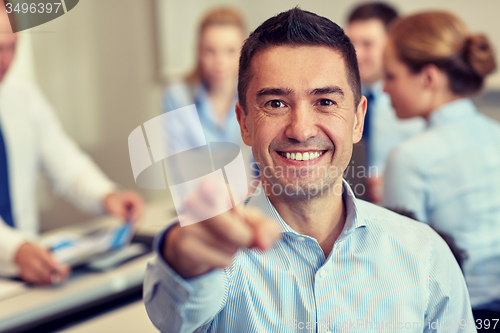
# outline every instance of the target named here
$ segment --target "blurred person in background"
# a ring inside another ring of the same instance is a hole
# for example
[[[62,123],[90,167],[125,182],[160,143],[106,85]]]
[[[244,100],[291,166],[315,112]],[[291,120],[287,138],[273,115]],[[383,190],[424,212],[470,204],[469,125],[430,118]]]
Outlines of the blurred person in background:
[[[166,88],[163,97],[163,111],[167,112],[193,104],[196,106],[198,116],[203,132],[194,131],[192,123],[197,123],[198,119],[193,119],[186,113],[172,115],[166,125],[167,143],[167,150],[174,152],[179,152],[203,145],[210,142],[230,142],[240,145],[247,167],[248,174],[252,192],[260,182],[259,169],[253,159],[250,149],[242,141],[235,111],[235,107],[238,97],[236,89],[240,51],[246,35],[246,29],[244,19],[238,11],[227,7],[219,7],[211,10],[202,19],[199,30],[197,54],[197,65],[194,71],[182,81],[173,83]],[[167,165],[167,174],[178,182],[188,181],[188,173],[185,165],[181,166],[182,162],[172,159]],[[195,152],[191,151],[190,156],[196,156]]]
[[[36,241],[39,231],[39,224],[36,197],[36,184],[39,171],[43,171],[57,193],[88,213],[109,213],[127,220],[136,221],[142,212],[143,202],[139,195],[131,191],[118,191],[116,185],[110,181],[86,154],[80,150],[70,137],[65,133],[55,116],[52,108],[37,87],[7,74],[15,54],[17,36],[12,30],[4,5],[0,2],[0,245],[0,276],[17,276],[28,282],[38,284],[47,284],[64,281],[70,273],[69,267],[55,260],[48,249],[37,245]]]
[[[368,192],[368,197],[372,202],[380,204],[382,195],[383,174],[387,157],[392,149],[396,147],[399,143],[423,131],[425,122],[420,119],[402,120],[398,119],[391,105],[390,98],[383,90],[383,52],[387,37],[387,27],[398,15],[397,11],[386,3],[365,3],[356,7],[349,16],[346,32],[355,47],[358,61],[363,93],[367,98],[368,106],[363,135],[364,144],[367,155],[367,167],[376,167],[376,174],[370,174],[367,180]]]
[[[245,23],[241,15],[234,9],[224,7],[214,9],[207,13],[200,24],[197,53],[197,67],[184,81],[171,84],[166,88],[163,98],[163,111],[167,112],[195,103],[204,133],[197,133],[191,130],[189,121],[184,120],[170,124],[168,128],[169,148],[176,151],[199,145],[205,138],[207,142],[232,142],[237,144],[241,143],[240,131],[235,112],[235,105],[237,101],[237,87],[238,63],[240,52],[246,33]]]
[[[426,131],[402,143],[390,155],[386,167],[383,202],[386,207],[410,211],[421,221],[451,235],[459,248],[465,250],[467,257],[463,266],[475,318],[499,318],[500,308],[500,127],[497,122],[479,113],[469,96],[479,91],[482,87],[486,76],[496,69],[494,54],[486,36],[471,34],[464,23],[452,14],[444,12],[427,12],[406,17],[397,21],[390,28],[388,42],[384,53],[385,91],[391,96],[392,104],[399,118],[404,119],[419,117],[427,121]]]

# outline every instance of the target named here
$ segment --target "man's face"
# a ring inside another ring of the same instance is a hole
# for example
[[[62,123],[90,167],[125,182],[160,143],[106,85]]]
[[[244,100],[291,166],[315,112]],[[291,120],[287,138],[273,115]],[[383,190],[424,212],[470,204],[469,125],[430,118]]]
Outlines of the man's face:
[[[252,77],[246,94],[247,116],[238,102],[236,109],[244,142],[252,148],[255,159],[261,169],[263,184],[269,183],[289,195],[314,194],[314,190],[321,190],[340,182],[343,171],[350,161],[353,144],[361,139],[366,102],[364,96],[359,105],[354,105],[353,93],[348,83],[344,61],[340,53],[330,48],[321,46],[276,46],[256,53],[253,57],[251,65]]]
[[[0,81],[2,81],[5,75],[11,64],[15,54],[15,50],[17,38],[16,34],[12,32],[9,20],[4,7],[0,5]]]
[[[372,84],[383,78],[383,71],[383,52],[387,37],[385,26],[380,19],[369,19],[367,20],[357,20],[350,23],[347,28],[346,32],[354,46],[356,51],[361,80],[363,83]]]

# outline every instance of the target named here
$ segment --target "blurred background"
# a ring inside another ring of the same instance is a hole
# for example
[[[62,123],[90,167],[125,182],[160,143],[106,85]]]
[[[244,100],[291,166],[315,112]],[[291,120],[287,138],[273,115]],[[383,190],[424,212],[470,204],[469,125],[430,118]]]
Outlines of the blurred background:
[[[128,154],[127,139],[131,131],[144,122],[160,114],[160,102],[162,91],[167,83],[179,79],[188,74],[195,64],[197,27],[201,16],[210,8],[222,4],[228,4],[241,11],[245,15],[250,32],[270,16],[298,5],[302,8],[329,18],[345,27],[347,14],[355,5],[367,1],[345,0],[310,0],[306,1],[288,0],[267,1],[261,0],[248,1],[240,0],[225,1],[205,0],[82,0],[71,12],[53,21],[20,33],[18,51],[13,70],[26,79],[36,82],[52,104],[65,130],[97,163],[112,180],[143,195],[147,201],[171,196],[168,190],[142,190],[135,185]],[[496,49],[500,47],[499,23],[497,14],[500,10],[500,2],[495,0],[431,0],[411,1],[386,1],[395,6],[403,14],[429,9],[443,9],[451,11],[461,17],[468,25],[472,32],[482,32],[487,34]],[[53,195],[45,181],[41,177],[39,191],[42,225],[42,231],[85,220],[89,217]],[[485,91],[475,98],[480,110],[492,117],[500,120],[500,73],[496,73],[488,79]]]

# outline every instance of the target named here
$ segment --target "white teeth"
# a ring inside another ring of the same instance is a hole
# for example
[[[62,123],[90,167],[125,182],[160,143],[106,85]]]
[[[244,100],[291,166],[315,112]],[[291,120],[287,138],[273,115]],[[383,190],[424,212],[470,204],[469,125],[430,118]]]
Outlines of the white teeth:
[[[301,161],[303,160],[304,161],[311,160],[320,157],[323,153],[324,152],[319,152],[315,151],[317,152],[294,153],[289,153],[288,151],[285,155],[285,153],[281,153],[281,155],[289,159]]]

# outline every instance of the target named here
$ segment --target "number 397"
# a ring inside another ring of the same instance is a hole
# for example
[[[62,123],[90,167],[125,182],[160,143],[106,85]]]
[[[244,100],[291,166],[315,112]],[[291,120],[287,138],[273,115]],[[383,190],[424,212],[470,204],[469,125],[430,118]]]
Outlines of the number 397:
[[[14,6],[10,3],[6,3],[6,10],[8,14],[13,12],[20,13],[28,13],[28,12],[33,14],[38,13],[42,14],[43,13],[52,13],[53,10],[57,14],[61,4],[60,2],[58,3],[37,3],[39,4],[33,3],[30,4],[26,3],[21,3],[23,4],[18,3]]]

